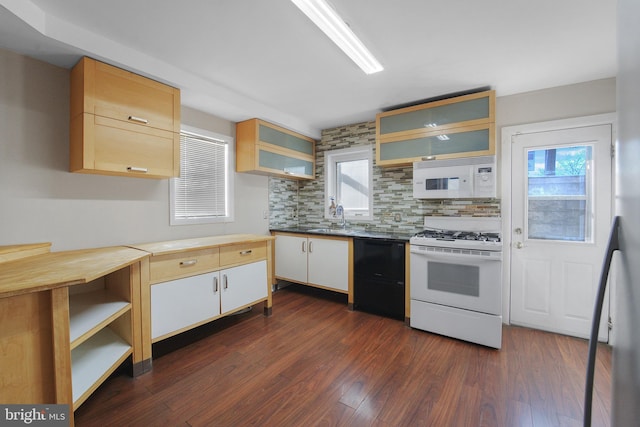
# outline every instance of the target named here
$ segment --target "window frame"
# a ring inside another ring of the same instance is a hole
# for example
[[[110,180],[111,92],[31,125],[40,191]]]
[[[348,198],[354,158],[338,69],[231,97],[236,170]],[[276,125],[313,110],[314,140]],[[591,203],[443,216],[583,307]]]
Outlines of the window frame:
[[[343,206],[345,219],[361,221],[370,221],[374,220],[373,207],[373,149],[372,145],[363,146],[331,150],[324,152],[325,164],[325,196],[324,219],[334,220],[337,218],[330,214],[330,197],[336,197],[337,191],[337,169],[336,164],[342,161],[366,160],[368,164],[368,212],[363,215],[354,214],[354,211]]]
[[[230,136],[221,134],[204,129],[185,125],[181,125],[180,134],[188,133],[223,142],[227,144],[226,169],[225,176],[227,181],[225,194],[226,212],[226,216],[216,216],[193,218],[176,218],[176,211],[175,207],[176,195],[176,185],[179,178],[171,178],[169,184],[170,225],[188,225],[205,224],[228,223],[234,221],[234,183],[235,171],[234,167],[235,163],[235,139]]]

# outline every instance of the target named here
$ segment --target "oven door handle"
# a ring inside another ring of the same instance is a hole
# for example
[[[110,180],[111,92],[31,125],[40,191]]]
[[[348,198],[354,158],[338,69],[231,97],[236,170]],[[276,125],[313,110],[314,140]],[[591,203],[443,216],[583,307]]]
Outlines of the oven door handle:
[[[438,261],[453,262],[456,260],[472,260],[475,262],[498,262],[502,261],[502,256],[500,252],[493,252],[499,255],[494,255],[486,256],[474,254],[456,253],[429,252],[416,249],[411,249],[411,253],[417,255],[421,256],[429,260]]]

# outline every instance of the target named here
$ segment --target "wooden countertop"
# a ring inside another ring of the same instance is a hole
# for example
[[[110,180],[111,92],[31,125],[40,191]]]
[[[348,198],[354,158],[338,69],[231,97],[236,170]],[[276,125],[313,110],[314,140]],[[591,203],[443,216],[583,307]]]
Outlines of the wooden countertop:
[[[272,236],[249,234],[233,234],[231,235],[224,235],[178,240],[174,240],[162,242],[157,242],[142,244],[130,245],[131,248],[142,250],[154,255],[161,255],[177,253],[200,249],[204,249],[216,247],[225,246],[241,243],[246,243],[267,241],[276,239]]]
[[[273,236],[248,234],[234,234],[132,245],[58,252],[49,252],[50,243],[17,245],[0,247],[0,298],[10,297],[15,295],[52,289],[58,287],[84,284],[134,263],[150,255],[161,255],[237,244],[275,240]]]
[[[148,253],[128,247],[108,247],[102,248],[46,253],[5,262],[0,265],[0,297],[8,297],[25,293],[41,291],[60,287],[87,283],[98,278],[132,264],[146,257]]]
[[[51,243],[47,242],[42,243],[37,243],[13,245],[0,246],[0,263],[14,260],[30,256],[42,254],[50,252]]]

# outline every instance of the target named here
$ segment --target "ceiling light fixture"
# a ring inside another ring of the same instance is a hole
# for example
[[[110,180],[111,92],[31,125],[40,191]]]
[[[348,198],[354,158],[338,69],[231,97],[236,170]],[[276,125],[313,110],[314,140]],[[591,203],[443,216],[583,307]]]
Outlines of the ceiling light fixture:
[[[330,5],[324,0],[290,0],[347,55],[367,74],[372,74],[383,70],[382,66],[358,38],[349,27]]]

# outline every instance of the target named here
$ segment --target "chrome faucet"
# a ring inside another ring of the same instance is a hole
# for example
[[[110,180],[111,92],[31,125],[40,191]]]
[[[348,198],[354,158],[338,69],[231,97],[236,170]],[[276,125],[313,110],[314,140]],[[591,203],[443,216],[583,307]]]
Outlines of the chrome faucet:
[[[346,223],[344,213],[344,209],[342,205],[340,203],[336,208],[336,215],[339,215],[341,218],[341,220],[339,224],[341,228],[345,229],[346,227]]]

